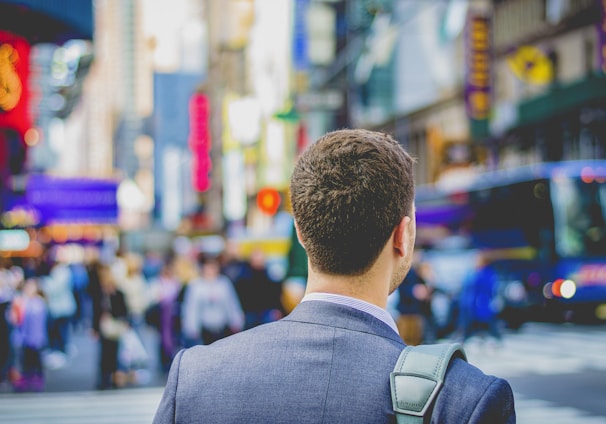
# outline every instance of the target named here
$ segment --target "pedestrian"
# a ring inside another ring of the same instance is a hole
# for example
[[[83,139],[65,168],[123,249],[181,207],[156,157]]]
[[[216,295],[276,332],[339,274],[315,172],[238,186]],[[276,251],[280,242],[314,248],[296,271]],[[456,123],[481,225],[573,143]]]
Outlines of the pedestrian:
[[[282,295],[282,281],[276,281],[270,276],[267,264],[266,255],[260,247],[255,247],[251,253],[248,263],[246,263],[239,276],[234,282],[234,285],[246,317],[245,322],[245,328],[249,329],[262,324],[278,320],[283,316]]]
[[[241,331],[244,325],[244,315],[236,293],[230,280],[220,272],[220,263],[218,257],[202,255],[200,259],[200,275],[187,285],[182,306],[182,328],[189,345],[201,343],[208,345],[231,334]]]
[[[436,343],[437,338],[437,324],[433,306],[436,292],[438,291],[436,287],[436,277],[431,264],[427,261],[421,260],[417,268],[419,274],[425,282],[425,287],[427,291],[421,303],[421,314],[423,317],[423,324],[424,328],[423,335],[423,343],[428,344]]]
[[[501,305],[500,298],[498,294],[498,277],[488,254],[484,252],[479,252],[475,266],[464,280],[459,299],[459,340],[463,343],[467,342],[471,336],[478,335],[484,337],[489,336],[495,344],[500,344],[502,337],[498,315]]]
[[[71,273],[73,292],[76,303],[76,312],[73,318],[73,329],[79,331],[90,328],[90,299],[87,292],[89,281],[86,267],[82,260],[76,260],[68,264]]]
[[[162,267],[158,276],[151,281],[150,288],[152,300],[147,315],[147,323],[155,328],[159,332],[158,349],[160,361],[160,366],[163,372],[167,373],[169,369],[171,361],[177,352],[177,347],[179,342],[177,321],[179,312],[178,301],[178,297],[182,287],[181,283],[175,275],[172,262],[167,262]]]
[[[221,272],[231,280],[235,284],[241,277],[248,267],[247,261],[241,256],[239,246],[235,240],[227,239],[225,243],[225,247],[220,254]]]
[[[128,327],[128,312],[126,304],[125,295],[121,292],[115,279],[115,275],[110,266],[96,262],[91,270],[95,275],[91,281],[98,282],[99,288],[91,288],[94,295],[93,300],[93,336],[99,341],[99,359],[97,388],[101,390],[120,387],[126,385],[126,376],[123,370],[119,369],[118,352],[120,337]]]
[[[125,257],[126,269],[126,274],[117,280],[118,288],[125,294],[129,317],[131,325],[139,331],[144,321],[144,314],[150,302],[150,297],[149,286],[147,281],[143,274],[142,269],[143,262],[142,257],[138,254],[130,253]]]
[[[15,349],[11,340],[11,335],[13,332],[13,324],[9,318],[9,314],[20,282],[20,277],[16,271],[16,267],[12,265],[11,260],[0,256],[0,384],[4,383],[9,384],[17,378],[17,371],[15,365]]]
[[[414,346],[419,345],[424,342],[425,336],[425,318],[426,310],[425,306],[428,301],[430,294],[428,286],[425,280],[421,275],[419,271],[420,259],[420,252],[415,252],[412,265],[408,273],[398,288],[399,300],[397,304],[398,318],[396,322],[400,335],[406,344]]]
[[[49,274],[40,276],[40,282],[44,295],[47,300],[49,315],[49,347],[51,351],[47,358],[47,362],[49,367],[56,369],[62,368],[66,363],[68,358],[68,354],[67,350],[71,335],[71,325],[77,310],[77,304],[74,295],[72,274],[68,265],[63,258],[58,257],[51,261]]]
[[[134,331],[120,340],[119,353],[119,371],[116,375],[120,378],[124,375],[124,383],[117,383],[120,385],[137,383],[139,373],[145,376],[145,370],[142,374],[138,371],[145,369],[147,353],[140,349],[131,349],[129,354],[128,346],[140,348],[143,343],[137,343],[141,340],[145,322],[145,314],[150,302],[151,296],[148,283],[142,272],[143,258],[139,253],[119,250],[112,266],[112,272],[118,288],[125,298],[129,327]],[[136,358],[141,360],[132,360]]]
[[[47,323],[48,309],[37,279],[29,278],[22,283],[21,295],[14,299],[11,310],[11,318],[18,336],[20,346],[21,378],[14,382],[15,391],[44,391],[44,369],[42,359],[42,351],[47,345],[48,340],[47,333]]]
[[[149,250],[144,252],[143,257],[143,261],[141,270],[146,281],[150,281],[153,279],[158,277],[161,271],[165,264],[165,260],[161,252],[157,250]]]
[[[224,339],[219,343],[182,350],[175,357],[160,404],[153,419],[155,424],[176,422],[237,423],[314,422],[337,423],[395,423],[390,387],[390,373],[405,346],[386,307],[388,295],[397,288],[410,268],[415,240],[415,223],[413,169],[414,159],[389,135],[373,131],[344,129],[328,133],[306,148],[296,163],[291,179],[290,198],[298,236],[309,257],[308,279],[305,296],[290,314],[279,321],[258,326]],[[484,373],[461,359],[454,359],[433,405],[432,423],[515,423],[513,393],[507,381]]]
[[[175,312],[176,316],[175,321],[175,329],[178,339],[177,347],[180,348],[191,345],[191,341],[187,339],[186,335],[184,334],[182,320],[184,299],[189,285],[192,282],[199,276],[199,266],[194,255],[189,252],[180,252],[175,255],[172,261],[175,276],[180,283],[180,290],[176,300],[176,308]]]

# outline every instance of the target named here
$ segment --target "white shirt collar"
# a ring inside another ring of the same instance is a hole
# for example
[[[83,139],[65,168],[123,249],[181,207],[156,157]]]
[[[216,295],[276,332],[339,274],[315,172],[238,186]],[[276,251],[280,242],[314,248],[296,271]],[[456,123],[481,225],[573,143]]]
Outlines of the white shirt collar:
[[[365,301],[355,298],[347,296],[329,293],[321,293],[314,292],[305,295],[301,301],[301,302],[313,300],[317,300],[348,306],[367,313],[387,324],[393,331],[399,334],[396,324],[392,316],[387,310]]]

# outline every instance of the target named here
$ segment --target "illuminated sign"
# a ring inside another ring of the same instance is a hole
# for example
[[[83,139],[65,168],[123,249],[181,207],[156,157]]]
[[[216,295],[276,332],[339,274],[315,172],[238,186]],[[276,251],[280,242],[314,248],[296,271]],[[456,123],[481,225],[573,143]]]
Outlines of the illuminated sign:
[[[28,85],[30,45],[25,39],[11,33],[0,30],[0,128],[10,128],[24,135],[31,126],[31,120],[28,102]]]
[[[209,124],[210,110],[208,97],[201,93],[196,93],[191,98],[189,104],[190,129],[188,143],[190,149],[192,153],[192,184],[195,190],[201,192],[208,190],[211,184],[209,174],[212,167],[212,163],[210,155],[211,139]]]
[[[21,97],[22,89],[21,81],[16,71],[15,65],[19,59],[19,53],[9,44],[2,44],[0,47],[0,108],[4,111],[10,111],[17,105]]]
[[[117,223],[118,213],[118,205],[117,198],[118,182],[111,180],[77,178],[61,178],[38,174],[29,175],[26,191],[26,205],[36,211],[42,224],[65,223],[94,223],[113,224]]]
[[[465,97],[468,116],[474,120],[485,120],[489,118],[489,114],[491,107],[491,33],[490,20],[488,17],[479,15],[472,15],[469,20],[467,25],[466,40],[466,65],[465,88]]]

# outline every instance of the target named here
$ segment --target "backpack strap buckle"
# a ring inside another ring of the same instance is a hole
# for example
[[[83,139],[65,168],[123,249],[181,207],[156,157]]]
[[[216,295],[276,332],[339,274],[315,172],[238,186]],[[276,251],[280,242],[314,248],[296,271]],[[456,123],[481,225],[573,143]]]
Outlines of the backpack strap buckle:
[[[390,376],[390,381],[392,388],[392,399],[394,411],[399,413],[422,417],[430,406],[441,388],[442,383],[426,376],[414,373],[392,372]]]
[[[398,423],[422,423],[424,416],[433,403],[442,386],[447,369],[452,357],[456,356],[466,360],[466,356],[462,346],[456,342],[451,344],[443,344],[408,346],[403,350],[390,377],[393,409],[397,416]]]

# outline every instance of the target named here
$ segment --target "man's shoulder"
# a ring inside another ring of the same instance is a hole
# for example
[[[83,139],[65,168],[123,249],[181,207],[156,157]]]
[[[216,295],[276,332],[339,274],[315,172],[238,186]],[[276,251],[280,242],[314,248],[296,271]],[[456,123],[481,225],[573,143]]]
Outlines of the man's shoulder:
[[[475,366],[460,359],[454,359],[450,365],[446,374],[443,387],[436,401],[433,416],[443,419],[435,422],[487,422],[508,422],[507,417],[515,414],[513,404],[513,393],[510,385],[506,380],[495,376],[486,374]]]
[[[457,359],[453,359],[446,374],[445,380],[445,384],[449,384],[454,386],[465,387],[467,391],[473,387],[474,390],[481,391],[483,385],[485,386],[490,384],[498,377],[486,374],[476,366],[463,360]]]
[[[207,356],[215,352],[220,353],[234,348],[241,350],[242,346],[265,345],[265,341],[277,336],[280,331],[280,320],[262,325],[236,333],[222,339],[216,341],[209,345],[196,345],[185,350],[185,355],[195,357],[199,355]]]

